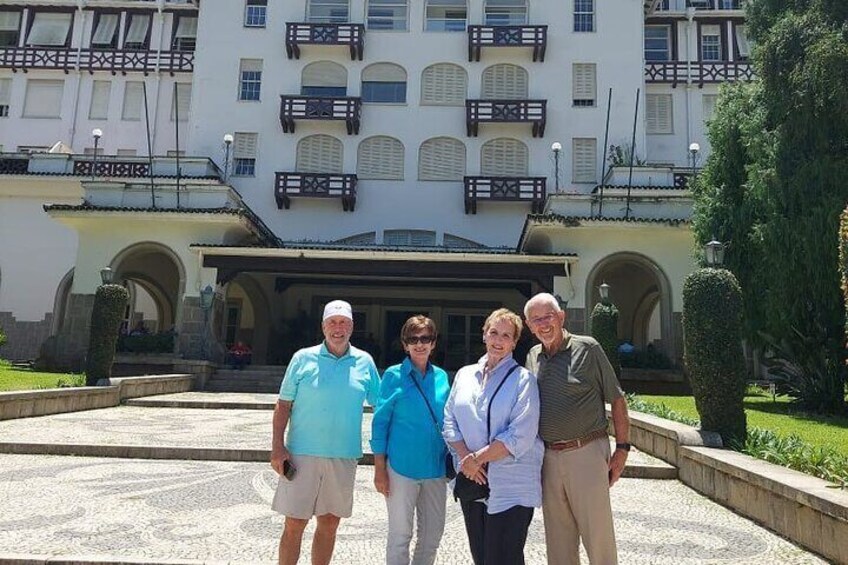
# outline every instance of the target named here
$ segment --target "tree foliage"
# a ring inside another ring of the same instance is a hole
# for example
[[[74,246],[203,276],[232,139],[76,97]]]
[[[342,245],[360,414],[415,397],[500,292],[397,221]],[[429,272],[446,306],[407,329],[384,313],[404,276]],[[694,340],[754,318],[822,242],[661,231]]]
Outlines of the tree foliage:
[[[683,319],[685,346],[685,359],[693,394],[703,429],[718,432],[726,444],[743,441],[746,436],[746,419],[743,403],[746,385],[744,361],[741,347],[742,295],[738,282],[730,271],[723,269],[704,268],[688,275],[684,283],[683,296]]]
[[[86,385],[91,386],[96,385],[98,380],[110,377],[117,343],[119,329],[129,297],[127,289],[120,285],[114,284],[108,284],[99,286],[96,292],[91,318],[90,338],[86,366]]]
[[[618,309],[611,304],[597,303],[591,314],[591,323],[592,335],[599,343],[606,354],[615,371],[616,376],[620,378],[621,370],[620,362],[618,352],[618,333],[617,333],[619,314]]]
[[[757,0],[750,3],[748,24],[754,43],[754,67],[759,80],[753,84],[723,89],[709,133],[714,148],[694,191],[696,202],[694,222],[697,241],[704,243],[713,236],[729,242],[727,267],[736,274],[745,291],[745,336],[756,341],[759,334],[771,335],[773,342],[798,341],[821,344],[828,369],[823,378],[830,380],[815,390],[829,391],[830,397],[801,399],[807,406],[834,412],[844,410],[845,350],[843,346],[845,321],[840,288],[838,218],[848,199],[848,70],[848,3],[843,0]]]

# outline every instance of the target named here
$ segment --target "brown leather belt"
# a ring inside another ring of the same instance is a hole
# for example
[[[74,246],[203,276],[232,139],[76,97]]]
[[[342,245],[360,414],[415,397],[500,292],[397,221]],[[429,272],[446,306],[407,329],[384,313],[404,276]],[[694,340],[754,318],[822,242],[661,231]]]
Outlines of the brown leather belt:
[[[552,442],[545,442],[546,448],[557,451],[568,451],[580,448],[587,444],[602,438],[608,437],[607,429],[599,429],[583,437],[571,440]]]

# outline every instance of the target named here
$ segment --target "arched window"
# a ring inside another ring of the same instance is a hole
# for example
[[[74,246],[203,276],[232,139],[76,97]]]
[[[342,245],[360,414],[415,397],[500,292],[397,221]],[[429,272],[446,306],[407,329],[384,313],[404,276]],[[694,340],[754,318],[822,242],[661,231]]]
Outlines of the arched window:
[[[467,12],[466,0],[427,0],[425,10],[425,31],[452,32],[465,32],[466,28]]]
[[[345,23],[349,22],[349,0],[308,0],[307,7],[307,21],[314,23]]]
[[[407,74],[403,67],[390,63],[375,63],[362,70],[362,81],[361,96],[364,102],[379,103],[406,103]]]
[[[408,29],[408,0],[368,0],[366,25],[368,30],[395,31],[404,31]]]
[[[466,165],[466,149],[464,144],[457,139],[445,137],[430,138],[421,144],[419,151],[419,180],[440,181],[461,181],[465,175]]]
[[[464,106],[467,95],[467,84],[468,80],[466,71],[461,66],[450,63],[438,63],[427,67],[422,71],[421,86],[421,105],[428,105]]]
[[[385,230],[383,240],[384,245],[391,246],[435,246],[436,233],[432,231],[420,230]]]
[[[527,177],[528,173],[529,152],[527,147],[522,141],[508,138],[499,138],[486,142],[481,148],[481,175],[488,176]]]
[[[343,145],[341,141],[329,135],[318,134],[307,136],[300,140],[297,146],[296,167],[296,172],[317,173],[343,173]]]
[[[486,0],[484,8],[484,19],[485,25],[494,26],[521,25],[527,24],[527,5],[526,0]]]
[[[358,146],[357,167],[358,179],[391,180],[402,180],[404,176],[404,146],[399,140],[386,136],[374,136],[363,140]]]
[[[376,232],[372,231],[358,234],[336,240],[334,243],[346,245],[374,245],[376,242]]]
[[[301,91],[301,95],[308,96],[325,96],[329,97],[340,96],[346,96],[347,92],[347,70],[340,64],[328,61],[318,61],[307,65],[302,69]]]
[[[497,64],[484,69],[482,76],[482,99],[528,99],[528,73],[524,68],[511,64]]]

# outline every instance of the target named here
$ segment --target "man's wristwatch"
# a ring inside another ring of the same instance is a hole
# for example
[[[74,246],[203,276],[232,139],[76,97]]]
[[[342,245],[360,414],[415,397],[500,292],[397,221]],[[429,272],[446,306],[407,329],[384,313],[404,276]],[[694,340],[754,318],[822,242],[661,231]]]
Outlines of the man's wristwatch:
[[[616,443],[616,450],[621,450],[627,452],[629,452],[632,446],[628,443]]]

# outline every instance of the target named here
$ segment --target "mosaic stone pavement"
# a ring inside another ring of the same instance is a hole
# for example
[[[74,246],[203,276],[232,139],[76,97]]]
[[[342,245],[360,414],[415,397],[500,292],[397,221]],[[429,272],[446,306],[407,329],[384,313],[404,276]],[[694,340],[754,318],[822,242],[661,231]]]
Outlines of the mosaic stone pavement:
[[[159,461],[20,455],[0,455],[0,558],[11,554],[117,556],[152,562],[178,559],[240,563],[273,563],[283,519],[268,509],[277,479],[267,464],[251,463]],[[623,480],[612,490],[621,563],[690,565],[712,563],[759,564],[765,565],[825,563],[817,558],[701,496],[676,481]],[[372,468],[359,466],[353,518],[344,521],[340,529],[334,563],[374,565],[383,562],[386,525],[384,501],[372,488]],[[470,563],[459,506],[449,501],[446,532],[436,561],[441,565]],[[526,550],[529,565],[546,563],[540,511],[534,518]],[[308,561],[311,527],[305,538],[303,563]]]

